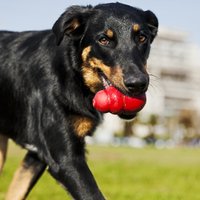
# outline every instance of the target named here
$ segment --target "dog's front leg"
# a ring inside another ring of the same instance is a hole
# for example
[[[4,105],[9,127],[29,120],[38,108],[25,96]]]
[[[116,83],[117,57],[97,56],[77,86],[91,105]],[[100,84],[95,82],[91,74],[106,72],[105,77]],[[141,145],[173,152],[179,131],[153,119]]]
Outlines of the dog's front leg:
[[[32,188],[43,173],[46,167],[46,165],[38,159],[37,155],[33,153],[29,152],[28,152],[25,157],[22,163],[18,169],[15,173],[14,177],[10,185],[5,199],[8,200],[24,200],[31,190]]]
[[[8,143],[8,138],[5,136],[0,134],[0,173],[2,172],[3,168],[6,158],[7,149]]]
[[[89,169],[89,168],[86,163],[84,158],[81,157],[74,159],[69,160],[68,158],[64,157],[62,159],[63,161],[67,161],[66,164],[62,163],[58,164],[60,166],[58,170],[54,170],[54,169],[50,167],[49,170],[53,177],[54,177],[68,190],[75,200],[105,200],[96,183],[92,174]]]

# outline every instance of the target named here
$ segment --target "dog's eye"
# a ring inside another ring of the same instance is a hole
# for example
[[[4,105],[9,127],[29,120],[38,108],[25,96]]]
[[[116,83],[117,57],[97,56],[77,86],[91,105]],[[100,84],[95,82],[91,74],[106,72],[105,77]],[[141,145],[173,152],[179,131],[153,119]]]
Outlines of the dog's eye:
[[[105,37],[102,37],[98,40],[101,45],[105,46],[109,45],[110,41]]]
[[[140,44],[141,42],[141,44],[145,42],[147,39],[148,38],[144,35],[139,35],[138,40]]]

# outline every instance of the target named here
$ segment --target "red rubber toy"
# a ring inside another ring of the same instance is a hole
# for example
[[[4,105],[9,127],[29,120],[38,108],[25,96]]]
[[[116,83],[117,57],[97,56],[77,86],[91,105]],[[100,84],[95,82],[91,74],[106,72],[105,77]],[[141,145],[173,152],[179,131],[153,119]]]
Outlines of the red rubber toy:
[[[101,112],[105,113],[108,112],[115,114],[126,113],[135,113],[140,111],[144,106],[146,102],[146,96],[145,94],[141,96],[134,97],[126,96],[114,87],[112,86],[108,86],[107,88],[96,93],[96,94],[93,100],[93,104],[94,108]]]

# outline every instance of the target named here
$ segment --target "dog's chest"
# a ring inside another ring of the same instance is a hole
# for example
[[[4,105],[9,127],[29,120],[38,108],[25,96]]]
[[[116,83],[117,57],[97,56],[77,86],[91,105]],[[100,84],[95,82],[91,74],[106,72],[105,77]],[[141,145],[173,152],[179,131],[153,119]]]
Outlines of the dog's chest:
[[[95,127],[95,123],[94,120],[88,117],[80,116],[74,116],[72,119],[72,123],[73,129],[76,135],[80,137],[84,137],[89,134],[91,134]]]

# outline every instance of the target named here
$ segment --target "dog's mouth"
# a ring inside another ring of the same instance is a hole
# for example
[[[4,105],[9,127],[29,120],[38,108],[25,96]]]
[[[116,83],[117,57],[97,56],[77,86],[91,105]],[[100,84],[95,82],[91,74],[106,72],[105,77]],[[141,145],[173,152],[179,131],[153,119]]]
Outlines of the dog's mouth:
[[[97,72],[100,78],[102,83],[102,88],[100,89],[105,89],[112,86],[113,87],[115,88],[123,94],[126,95],[128,95],[128,93],[126,89],[118,86],[112,82],[111,81],[103,72],[101,69],[97,69]]]
[[[109,112],[115,114],[116,114],[120,117],[126,119],[131,119],[135,117],[137,113],[138,112],[143,108],[146,102],[146,98],[145,94],[137,96],[129,96],[125,90],[118,87],[113,84],[106,76],[101,70],[98,70],[98,74],[101,80],[102,84],[102,90],[98,91],[95,96],[93,100],[93,106],[99,111],[104,113]]]
[[[108,87],[113,85],[103,72],[99,69],[98,70],[98,74],[102,82],[103,86],[104,89]]]

